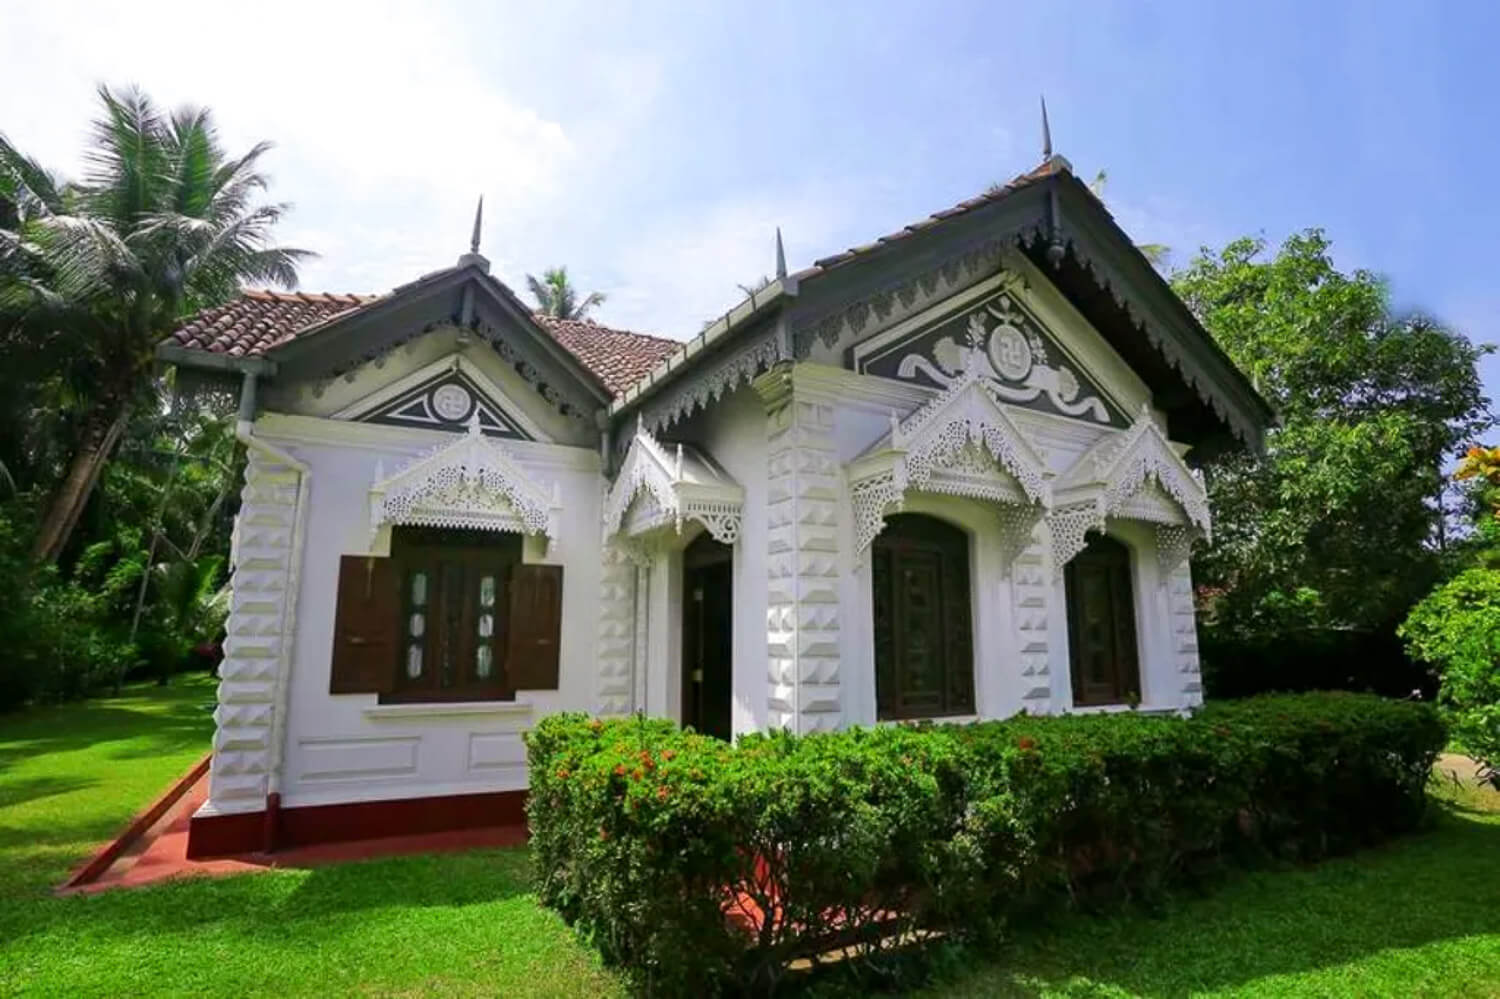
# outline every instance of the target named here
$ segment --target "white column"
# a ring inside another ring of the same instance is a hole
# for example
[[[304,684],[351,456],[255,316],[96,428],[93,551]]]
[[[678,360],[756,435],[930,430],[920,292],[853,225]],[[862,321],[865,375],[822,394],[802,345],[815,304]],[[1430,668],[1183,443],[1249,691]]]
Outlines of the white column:
[[[768,725],[800,733],[838,728],[842,721],[840,661],[839,544],[840,469],[833,441],[834,406],[796,395],[790,371],[757,386],[767,403],[768,483],[768,584],[767,632],[769,684]]]
[[[636,596],[636,566],[614,547],[606,544],[602,569],[598,650],[598,677],[597,712],[601,715],[625,715],[631,712],[634,699]]]
[[[231,603],[220,674],[209,804],[214,812],[255,811],[264,807],[271,753],[272,714],[281,644],[292,637],[283,635],[298,481],[297,471],[252,449],[248,457],[232,549]]]

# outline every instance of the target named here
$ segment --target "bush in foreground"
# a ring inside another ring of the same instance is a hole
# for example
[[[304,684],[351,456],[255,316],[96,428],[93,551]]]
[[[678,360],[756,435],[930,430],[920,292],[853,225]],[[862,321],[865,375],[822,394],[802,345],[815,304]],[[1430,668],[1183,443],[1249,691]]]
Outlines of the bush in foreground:
[[[1211,704],[1190,719],[1127,714],[1015,719],[962,726],[891,726],[804,737],[746,736],[734,747],[654,719],[598,721],[574,713],[549,717],[529,734],[531,843],[541,898],[592,939],[607,962],[625,968],[653,994],[771,989],[792,963],[842,944],[866,964],[914,934],[941,932],[956,940],[990,939],[1018,916],[1095,899],[1150,896],[1164,886],[1219,863],[1268,855],[1308,860],[1410,830],[1422,817],[1426,776],[1446,736],[1435,711],[1424,705],[1350,694],[1305,694]]]
[[[1483,777],[1500,790],[1500,569],[1477,568],[1467,570],[1434,591],[1415,606],[1400,630],[1412,655],[1435,666],[1440,674],[1439,699],[1457,742],[1481,763]]]

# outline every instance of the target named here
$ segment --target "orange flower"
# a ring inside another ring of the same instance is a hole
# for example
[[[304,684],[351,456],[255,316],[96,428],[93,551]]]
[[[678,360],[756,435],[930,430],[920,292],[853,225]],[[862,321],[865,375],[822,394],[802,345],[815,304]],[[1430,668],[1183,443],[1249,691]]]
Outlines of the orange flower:
[[[658,801],[665,801],[669,795],[669,791],[667,785],[662,785],[658,787],[657,796]]]
[[[557,770],[556,775],[557,779],[562,780],[566,780],[570,775],[570,771],[565,768],[561,768]]]
[[[666,749],[662,755],[663,759],[669,761],[676,756],[676,752],[671,749]]]
[[[641,768],[637,768],[631,772],[632,779],[639,781],[644,777],[644,772]]]
[[[1024,751],[1029,751],[1035,749],[1036,745],[1036,741],[1030,737],[1021,737],[1017,743],[1018,748]]]
[[[625,766],[621,763],[614,768],[614,772],[616,776],[624,776],[626,772]]]

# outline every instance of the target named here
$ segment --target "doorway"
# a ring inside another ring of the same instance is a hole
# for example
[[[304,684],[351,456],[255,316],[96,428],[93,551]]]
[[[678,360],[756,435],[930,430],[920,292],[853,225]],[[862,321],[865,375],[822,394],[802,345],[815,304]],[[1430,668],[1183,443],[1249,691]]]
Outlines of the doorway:
[[[732,548],[703,533],[684,550],[682,673],[683,724],[705,734],[728,741],[732,738]]]
[[[1122,704],[1140,700],[1140,678],[1136,646],[1135,617],[1130,552],[1121,542],[1107,536],[1091,535],[1086,548],[1065,567],[1065,588],[1074,704],[1079,706]]]

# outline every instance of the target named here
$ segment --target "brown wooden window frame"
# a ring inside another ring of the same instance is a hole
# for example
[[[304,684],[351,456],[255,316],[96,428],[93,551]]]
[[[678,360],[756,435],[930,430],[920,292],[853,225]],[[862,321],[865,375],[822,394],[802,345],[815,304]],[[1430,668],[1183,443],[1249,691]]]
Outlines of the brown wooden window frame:
[[[511,583],[516,566],[522,563],[522,539],[520,534],[463,529],[398,526],[393,529],[391,552],[402,597],[392,689],[381,694],[380,703],[436,703],[454,701],[514,700],[516,695],[508,655]],[[407,665],[413,647],[422,648],[422,667],[418,678],[411,677]],[[426,580],[425,608],[415,604],[414,580],[420,573]],[[490,652],[489,678],[479,676],[478,655],[484,647]],[[491,578],[490,605],[481,605],[482,579]],[[414,615],[424,615],[423,635],[411,635]],[[490,617],[489,636],[481,635],[481,618]]]
[[[340,557],[329,680],[330,694],[377,694],[382,704],[515,700],[518,691],[559,689],[563,580],[563,566],[523,562],[521,535],[504,532],[401,526],[393,529],[392,556],[348,555]],[[415,678],[407,668],[416,649],[422,666]],[[488,675],[482,675],[482,655],[488,653]]]
[[[878,721],[936,719],[973,716],[976,710],[971,549],[967,532],[939,518],[924,514],[891,514],[883,531],[874,540],[871,551],[872,619]],[[937,706],[926,708],[912,706],[913,691],[901,688],[905,680],[903,662],[895,652],[910,624],[910,608],[901,604],[898,560],[913,558],[936,564],[937,592],[929,595],[937,605],[930,611],[940,623],[942,674]]]

